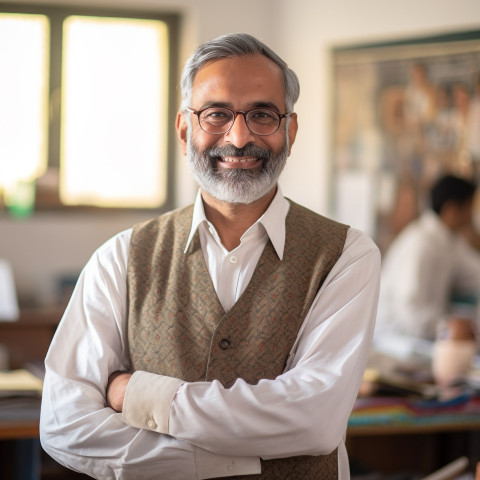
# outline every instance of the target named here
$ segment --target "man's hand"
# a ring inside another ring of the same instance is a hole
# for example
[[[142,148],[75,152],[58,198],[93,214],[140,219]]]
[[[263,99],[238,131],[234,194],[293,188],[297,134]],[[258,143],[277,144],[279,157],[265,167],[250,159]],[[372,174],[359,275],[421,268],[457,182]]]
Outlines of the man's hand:
[[[116,371],[110,375],[108,382],[106,393],[107,401],[107,405],[111,408],[118,412],[122,412],[124,397],[126,388],[130,378],[132,374],[120,371]]]

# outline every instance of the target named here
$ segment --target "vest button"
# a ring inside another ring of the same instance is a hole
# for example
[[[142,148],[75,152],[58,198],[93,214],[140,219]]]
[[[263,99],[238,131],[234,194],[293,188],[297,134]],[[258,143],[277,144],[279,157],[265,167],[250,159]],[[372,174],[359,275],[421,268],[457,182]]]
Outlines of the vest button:
[[[231,344],[230,340],[226,339],[223,339],[219,341],[219,344],[220,348],[225,350],[229,348],[231,345]]]

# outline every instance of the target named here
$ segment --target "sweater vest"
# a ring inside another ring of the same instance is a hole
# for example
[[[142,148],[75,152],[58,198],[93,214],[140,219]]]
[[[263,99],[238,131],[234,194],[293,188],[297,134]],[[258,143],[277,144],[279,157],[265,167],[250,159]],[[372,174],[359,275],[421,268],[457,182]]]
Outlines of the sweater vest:
[[[198,230],[185,253],[185,247],[190,232],[193,206],[171,212],[134,227],[130,243],[127,273],[128,303],[128,333],[129,351],[132,371],[141,370],[182,379],[188,382],[219,380],[225,388],[230,388],[240,378],[250,384],[256,384],[262,379],[274,379],[283,372],[300,328],[322,283],[342,253],[348,227],[314,213],[290,201],[291,205],[286,220],[286,235],[283,259],[279,259],[271,242],[268,240],[248,286],[232,308],[225,312],[215,292],[201,248]],[[338,467],[337,449],[324,456],[302,456],[262,461],[262,475],[228,477],[232,479],[302,479],[336,480]]]

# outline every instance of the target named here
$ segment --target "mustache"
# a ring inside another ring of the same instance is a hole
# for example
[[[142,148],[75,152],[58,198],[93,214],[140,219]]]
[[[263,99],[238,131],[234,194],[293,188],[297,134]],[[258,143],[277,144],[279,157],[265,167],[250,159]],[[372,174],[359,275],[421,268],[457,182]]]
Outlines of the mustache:
[[[273,153],[269,150],[252,144],[248,144],[243,147],[239,148],[232,145],[216,146],[210,147],[204,150],[204,155],[212,159],[218,157],[235,156],[239,157],[244,156],[255,156],[265,160],[269,160]]]

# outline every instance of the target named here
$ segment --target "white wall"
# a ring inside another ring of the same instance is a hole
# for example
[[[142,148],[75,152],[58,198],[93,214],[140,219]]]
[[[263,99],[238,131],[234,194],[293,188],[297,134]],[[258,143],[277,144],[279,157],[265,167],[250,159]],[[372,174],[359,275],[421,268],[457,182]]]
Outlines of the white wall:
[[[296,110],[299,115],[300,130],[290,159],[281,180],[282,189],[286,195],[320,213],[331,214],[329,207],[330,182],[329,173],[329,102],[331,86],[329,82],[329,48],[335,45],[421,36],[464,29],[480,29],[480,2],[475,0],[405,0],[398,2],[391,0],[277,0],[244,0],[240,2],[213,0],[136,0],[135,5],[150,9],[164,9],[183,12],[181,55],[183,61],[197,44],[223,33],[243,31],[256,35],[283,56],[300,77],[301,95]],[[12,264],[18,288],[22,295],[31,295],[43,304],[54,298],[56,276],[80,269],[95,248],[113,234],[144,218],[135,214],[103,216],[55,214],[43,212],[23,222],[14,221],[0,213],[0,256],[8,259]],[[177,155],[177,205],[184,205],[192,200],[195,188],[181,155]],[[107,5],[131,7],[131,0],[85,0],[81,3],[94,6]],[[50,3],[71,4],[80,2],[71,0],[50,1]]]

